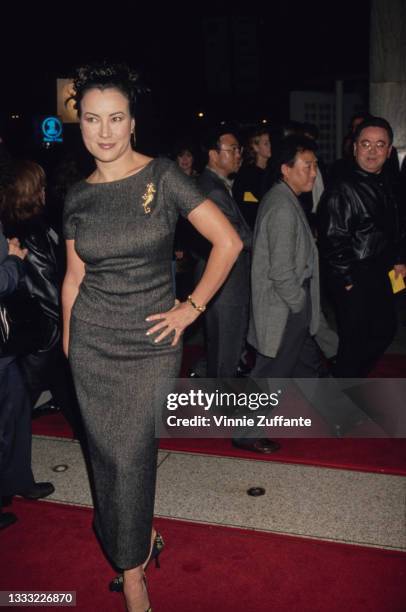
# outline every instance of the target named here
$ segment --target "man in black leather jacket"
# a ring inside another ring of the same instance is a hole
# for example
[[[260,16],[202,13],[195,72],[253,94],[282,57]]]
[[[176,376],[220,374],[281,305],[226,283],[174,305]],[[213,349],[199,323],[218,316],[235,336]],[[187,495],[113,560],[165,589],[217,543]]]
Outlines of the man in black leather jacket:
[[[371,117],[359,125],[354,134],[354,163],[345,175],[340,178],[324,192],[318,210],[318,234],[321,259],[328,284],[336,307],[339,337],[339,345],[335,374],[339,377],[362,377],[367,375],[392,341],[396,330],[396,315],[392,290],[388,272],[394,268],[396,275],[406,276],[404,239],[398,205],[395,198],[393,187],[382,169],[392,150],[393,132],[388,122],[383,118]]]

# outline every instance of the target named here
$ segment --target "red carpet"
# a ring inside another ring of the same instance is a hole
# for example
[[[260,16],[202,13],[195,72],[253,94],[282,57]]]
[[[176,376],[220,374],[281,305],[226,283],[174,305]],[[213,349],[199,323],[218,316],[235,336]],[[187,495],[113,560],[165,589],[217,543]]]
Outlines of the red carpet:
[[[406,355],[398,354],[385,354],[375,367],[373,371],[370,375],[370,377],[377,378],[406,378]]]
[[[58,413],[45,415],[35,418],[32,422],[32,432],[36,435],[42,435],[66,438],[74,438],[73,431],[61,413],[59,411]]]
[[[406,475],[406,439],[289,439],[285,438],[279,440],[281,448],[277,453],[270,455],[259,455],[258,453],[243,451],[232,447],[230,440],[218,439],[161,439],[160,444],[161,449],[217,455],[289,463],[301,464],[343,469],[401,475]]]
[[[162,555],[162,567],[159,571],[152,567],[148,570],[148,583],[154,612],[205,612],[220,610],[224,612],[258,612],[263,609],[281,612],[383,612],[403,612],[406,608],[406,554],[402,553],[236,529],[208,526],[159,518],[156,523],[163,534],[167,545]],[[16,500],[12,508],[19,517],[18,523],[0,533],[2,568],[0,575],[0,590],[77,591],[77,610],[81,612],[106,612],[125,611],[121,596],[107,591],[107,584],[113,573],[101,552],[91,530],[91,510],[52,503]]]

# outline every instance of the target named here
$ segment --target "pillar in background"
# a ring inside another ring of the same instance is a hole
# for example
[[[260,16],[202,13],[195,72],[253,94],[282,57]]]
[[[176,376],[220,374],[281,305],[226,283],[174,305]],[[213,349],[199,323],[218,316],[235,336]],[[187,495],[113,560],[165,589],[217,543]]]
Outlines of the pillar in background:
[[[394,130],[395,138],[394,143],[401,157],[406,154],[406,0],[371,0],[370,55],[370,112],[375,115],[384,117],[389,121]]]

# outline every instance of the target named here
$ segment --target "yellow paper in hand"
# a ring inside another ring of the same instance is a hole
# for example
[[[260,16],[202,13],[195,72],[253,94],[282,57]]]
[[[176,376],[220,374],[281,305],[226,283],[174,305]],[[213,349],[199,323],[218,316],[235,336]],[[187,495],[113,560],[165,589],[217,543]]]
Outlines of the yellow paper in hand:
[[[247,191],[248,192],[244,192],[243,201],[246,202],[251,202],[255,203],[259,201],[258,200],[252,193]]]
[[[391,282],[393,293],[397,293],[405,289],[406,287],[404,279],[400,273],[396,279],[395,276],[395,271],[393,268],[389,273],[389,277]]]

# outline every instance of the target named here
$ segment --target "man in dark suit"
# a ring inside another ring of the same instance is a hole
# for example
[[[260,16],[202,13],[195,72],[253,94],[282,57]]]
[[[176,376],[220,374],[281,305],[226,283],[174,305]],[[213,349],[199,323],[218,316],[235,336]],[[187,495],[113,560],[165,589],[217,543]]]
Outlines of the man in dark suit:
[[[228,278],[208,307],[204,319],[207,347],[207,378],[226,378],[235,376],[247,333],[249,306],[249,278],[250,268],[251,232],[232,196],[230,176],[238,171],[241,164],[241,148],[235,135],[223,129],[211,131],[203,145],[208,158],[207,165],[198,179],[198,184],[205,195],[214,201],[232,224],[243,242],[244,246]],[[200,279],[205,267],[211,246],[203,237],[195,235],[193,243],[193,252],[197,258],[196,275]]]
[[[207,166],[198,179],[198,184],[205,195],[216,203],[234,227],[243,243],[244,247],[226,281],[207,308],[204,319],[207,348],[207,378],[231,378],[236,376],[238,365],[245,343],[248,325],[250,286],[250,258],[252,234],[232,195],[232,182],[229,177],[237,172],[241,164],[241,148],[236,135],[228,128],[224,126],[209,133],[203,146],[207,156]],[[193,243],[193,251],[198,260],[196,270],[199,279],[205,267],[211,245],[198,234]],[[267,439],[253,440],[248,450],[265,453],[273,452],[280,446]]]

